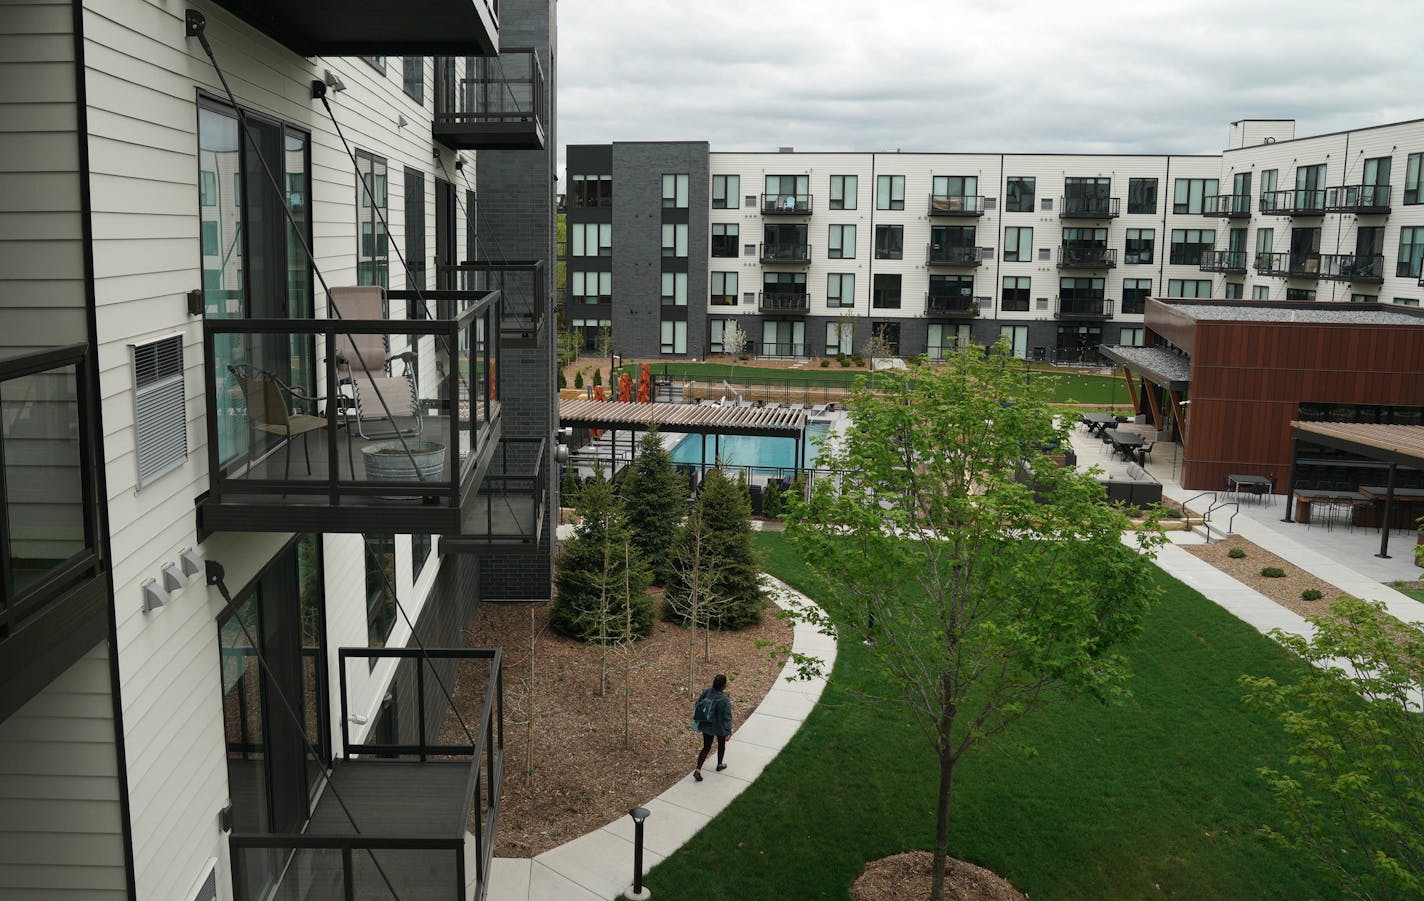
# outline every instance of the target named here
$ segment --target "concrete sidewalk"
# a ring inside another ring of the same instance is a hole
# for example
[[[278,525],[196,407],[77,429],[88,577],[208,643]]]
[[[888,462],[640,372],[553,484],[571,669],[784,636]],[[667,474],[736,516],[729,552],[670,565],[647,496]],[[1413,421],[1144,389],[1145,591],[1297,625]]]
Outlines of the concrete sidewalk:
[[[743,792],[791,739],[816,704],[825,686],[825,679],[785,682],[796,670],[789,662],[754,712],[740,723],[728,745],[728,770],[719,773],[708,767],[700,784],[689,775],[644,805],[651,813],[645,827],[644,867],[647,871],[686,843],[707,823]],[[619,898],[632,884],[634,823],[626,814],[603,827],[532,858],[496,858],[492,863],[487,896],[488,901],[590,901]],[[800,622],[794,628],[793,651],[821,658],[828,673],[836,658],[836,640]],[[813,602],[784,584],[766,575],[762,577],[771,598],[782,608],[816,607]]]

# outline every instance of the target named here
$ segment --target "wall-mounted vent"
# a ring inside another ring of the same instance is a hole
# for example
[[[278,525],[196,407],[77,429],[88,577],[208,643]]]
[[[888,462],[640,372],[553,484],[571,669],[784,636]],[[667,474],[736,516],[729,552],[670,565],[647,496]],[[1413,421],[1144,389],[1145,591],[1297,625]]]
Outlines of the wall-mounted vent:
[[[983,209],[987,211],[996,209],[997,205],[997,199],[992,197],[985,197],[982,202],[983,204]]]
[[[982,254],[982,260],[987,261],[993,261],[995,258],[996,249],[993,247],[986,247],[981,248]]]
[[[1048,298],[1044,297],[1036,298],[1036,310],[1041,311],[1046,311],[1048,308]]]
[[[132,346],[134,371],[135,439],[138,476],[138,486],[142,488],[183,463],[188,452],[182,337],[173,336],[150,343]]]

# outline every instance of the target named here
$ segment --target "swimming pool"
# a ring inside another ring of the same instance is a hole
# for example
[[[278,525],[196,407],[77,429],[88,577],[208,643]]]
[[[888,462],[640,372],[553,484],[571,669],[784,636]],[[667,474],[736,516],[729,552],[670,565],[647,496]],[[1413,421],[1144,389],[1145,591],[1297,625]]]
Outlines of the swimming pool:
[[[703,435],[688,435],[672,451],[672,459],[675,464],[714,465],[720,452],[721,461],[730,465],[752,467],[754,474],[776,475],[778,470],[789,470],[795,468],[796,440],[791,438],[756,436],[707,436],[705,441],[707,460],[703,460]],[[803,453],[802,468],[814,467],[822,442],[830,427],[828,422],[809,422],[806,428],[806,445]]]

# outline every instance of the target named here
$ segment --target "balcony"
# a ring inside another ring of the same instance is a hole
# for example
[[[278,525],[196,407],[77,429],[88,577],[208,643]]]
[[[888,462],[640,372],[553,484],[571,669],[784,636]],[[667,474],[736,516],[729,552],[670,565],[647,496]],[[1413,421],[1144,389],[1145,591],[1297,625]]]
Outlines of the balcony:
[[[1251,214],[1251,197],[1246,194],[1223,194],[1203,197],[1203,215],[1232,219],[1249,219]]]
[[[1288,189],[1263,193],[1259,199],[1260,204],[1259,213],[1267,215],[1276,215],[1310,217],[1323,215],[1326,210],[1326,189]]]
[[[941,267],[981,267],[984,255],[984,248],[959,245],[944,245],[928,244],[927,249],[927,265]]]
[[[1055,317],[1062,319],[1108,319],[1113,316],[1114,308],[1114,302],[1103,298],[1093,297],[1067,297],[1059,296],[1055,302]]]
[[[981,307],[979,298],[967,295],[929,292],[925,295],[927,315],[956,318],[971,318],[979,316]]]
[[[198,511],[203,530],[436,533],[463,536],[473,497],[500,440],[500,298],[497,292],[391,291],[387,310],[377,290],[344,288],[336,304],[343,318],[208,320],[204,323],[204,364],[209,490]],[[390,318],[391,314],[424,302],[416,317]]]
[[[1391,208],[1391,187],[1387,185],[1351,185],[1326,189],[1325,208],[1328,212],[1353,213],[1359,215],[1389,215]]]
[[[544,120],[546,116],[545,79],[538,57],[533,49],[510,49],[490,57],[443,57],[435,59],[434,110],[431,135],[443,145],[453,150],[506,149],[543,149],[545,145]],[[457,77],[463,63],[465,78]]]
[[[928,206],[928,216],[933,217],[980,217],[985,213],[984,197],[976,195],[937,196],[930,194]]]
[[[1292,253],[1288,252],[1255,253],[1254,267],[1258,274],[1273,276],[1307,278],[1314,279],[1319,278],[1321,258],[1319,254]]]
[[[763,215],[810,215],[813,211],[813,195],[807,194],[769,194],[763,193],[761,197],[761,210]]]
[[[1117,264],[1117,250],[1099,245],[1077,245],[1065,244],[1060,246],[1058,269],[1087,269],[1094,270],[1115,268]]]
[[[537,550],[543,538],[546,520],[550,457],[547,439],[516,438],[505,436],[502,440],[475,496],[465,507],[461,535],[443,538],[442,545],[447,551],[475,553],[493,551],[504,554]]]
[[[1201,271],[1229,273],[1245,273],[1247,269],[1247,252],[1243,250],[1211,250],[1201,254],[1199,267]]]
[[[801,264],[809,264],[812,247],[808,244],[786,243],[776,243],[774,244],[762,244],[759,248],[759,258],[764,263]]]
[[[341,648],[339,654],[342,754],[333,761],[327,790],[321,793],[308,823],[300,833],[234,832],[230,835],[234,898],[243,901],[271,898],[438,898],[477,901],[485,896],[497,823],[503,771],[503,727],[502,652],[498,649]],[[373,723],[363,741],[352,741],[350,715],[368,713],[347,680],[361,687],[375,662],[396,660],[396,684],[403,690],[394,723]],[[448,709],[446,694],[482,698],[479,717],[451,718]],[[248,873],[281,872],[277,887],[248,883]],[[394,735],[394,743],[371,743],[371,735]]]
[[[458,264],[437,266],[437,280],[442,287],[468,292],[498,292],[501,302],[500,328],[502,345],[507,348],[538,346],[543,336],[545,305],[546,278],[542,261],[501,261],[476,260]]]
[[[1352,254],[1324,254],[1319,258],[1319,276],[1326,279],[1345,282],[1367,284],[1380,284],[1384,281],[1385,263],[1383,254],[1366,255]]]
[[[87,346],[77,345],[0,361],[0,551],[4,564],[0,569],[0,721],[89,651],[107,634],[108,590],[98,540],[94,476],[98,462],[93,428],[95,399],[89,396]]]
[[[389,0],[385,2],[351,3],[346,0],[306,0],[297,4],[286,0],[217,0],[218,5],[303,57],[380,55],[399,56],[477,55],[487,56],[499,53],[499,23],[498,0]]]
[[[806,314],[809,310],[809,297],[805,292],[779,291],[775,292],[763,292],[758,295],[758,311],[762,313],[797,314]]]
[[[1060,219],[1084,219],[1099,220],[1117,218],[1120,214],[1120,198],[1098,197],[1060,197]]]

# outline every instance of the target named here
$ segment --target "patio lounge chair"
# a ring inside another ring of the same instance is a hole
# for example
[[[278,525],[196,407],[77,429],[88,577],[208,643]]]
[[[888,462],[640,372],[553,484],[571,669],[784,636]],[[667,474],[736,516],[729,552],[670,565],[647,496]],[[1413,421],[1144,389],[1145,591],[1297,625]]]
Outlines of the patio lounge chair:
[[[337,335],[336,348],[339,381],[346,395],[346,416],[363,439],[420,434],[424,419],[418,415],[416,383],[413,366],[414,354],[408,351],[391,354],[386,334],[345,334]],[[355,321],[383,320],[387,318],[384,290],[377,286],[349,286],[330,288],[330,299],[342,318]],[[367,433],[365,422],[386,419],[391,425],[387,432]],[[397,420],[403,418],[414,421],[403,429]]]

